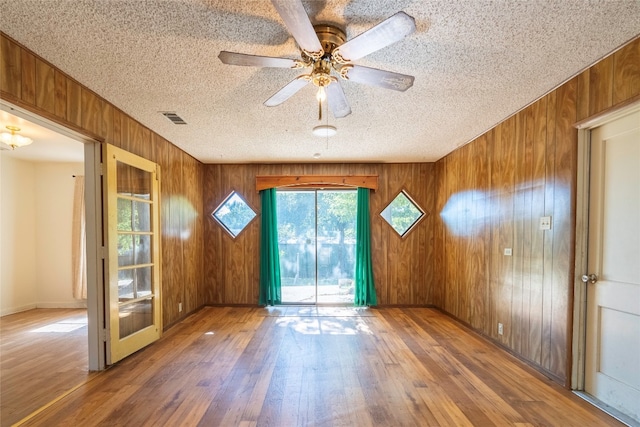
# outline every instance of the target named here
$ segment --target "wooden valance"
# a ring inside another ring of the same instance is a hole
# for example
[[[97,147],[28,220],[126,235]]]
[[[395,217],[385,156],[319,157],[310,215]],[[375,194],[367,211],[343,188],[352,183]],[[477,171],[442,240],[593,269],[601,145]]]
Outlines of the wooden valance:
[[[288,175],[271,175],[269,176],[256,176],[256,187],[257,191],[272,188],[292,187],[303,188],[315,188],[320,187],[324,188],[339,187],[359,187],[371,189],[375,191],[378,187],[378,175],[302,175],[298,176]]]

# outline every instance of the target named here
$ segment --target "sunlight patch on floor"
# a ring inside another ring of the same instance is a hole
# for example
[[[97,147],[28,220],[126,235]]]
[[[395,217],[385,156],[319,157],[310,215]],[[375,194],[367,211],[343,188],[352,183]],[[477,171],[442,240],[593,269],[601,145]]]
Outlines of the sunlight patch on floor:
[[[276,325],[289,328],[298,333],[308,335],[353,335],[364,334],[371,335],[372,333],[370,329],[363,319],[355,317],[302,317],[284,316],[276,319]]]
[[[83,319],[67,319],[63,321],[58,322],[43,326],[39,328],[28,331],[34,333],[66,333],[74,331],[82,328],[87,326],[87,318]]]

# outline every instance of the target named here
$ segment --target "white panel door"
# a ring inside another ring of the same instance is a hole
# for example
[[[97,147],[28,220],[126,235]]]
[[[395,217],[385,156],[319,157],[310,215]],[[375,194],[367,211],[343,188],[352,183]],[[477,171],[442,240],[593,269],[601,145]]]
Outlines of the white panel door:
[[[588,273],[597,276],[597,281],[588,284],[587,299],[587,338],[585,374],[585,391],[603,402],[640,421],[640,112],[636,112],[594,129],[591,134],[591,168],[590,185]]]

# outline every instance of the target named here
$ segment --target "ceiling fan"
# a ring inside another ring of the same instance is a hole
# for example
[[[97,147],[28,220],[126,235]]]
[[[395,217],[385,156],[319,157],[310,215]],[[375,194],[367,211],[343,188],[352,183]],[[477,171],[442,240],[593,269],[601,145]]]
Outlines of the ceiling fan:
[[[318,87],[317,97],[319,104],[319,114],[322,118],[322,103],[326,99],[333,114],[337,119],[350,115],[351,109],[339,81],[332,71],[343,79],[359,83],[400,91],[405,91],[413,85],[413,76],[357,65],[352,62],[398,41],[415,31],[415,19],[403,12],[399,12],[356,37],[346,42],[346,34],[342,29],[330,24],[312,25],[301,0],[271,0],[281,18],[299,46],[301,53],[301,59],[294,59],[260,56],[225,51],[221,51],[218,57],[224,64],[244,66],[290,68],[298,69],[311,68],[310,73],[299,75],[263,103],[267,106],[278,106],[311,82]]]

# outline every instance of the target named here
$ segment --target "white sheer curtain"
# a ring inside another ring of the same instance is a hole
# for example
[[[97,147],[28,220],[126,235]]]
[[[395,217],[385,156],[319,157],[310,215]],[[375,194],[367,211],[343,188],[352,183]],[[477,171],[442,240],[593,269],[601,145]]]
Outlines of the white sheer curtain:
[[[84,176],[76,176],[75,181],[72,232],[72,265],[73,297],[76,299],[87,299],[86,259],[86,253],[85,246],[86,242],[85,221],[84,184]]]

